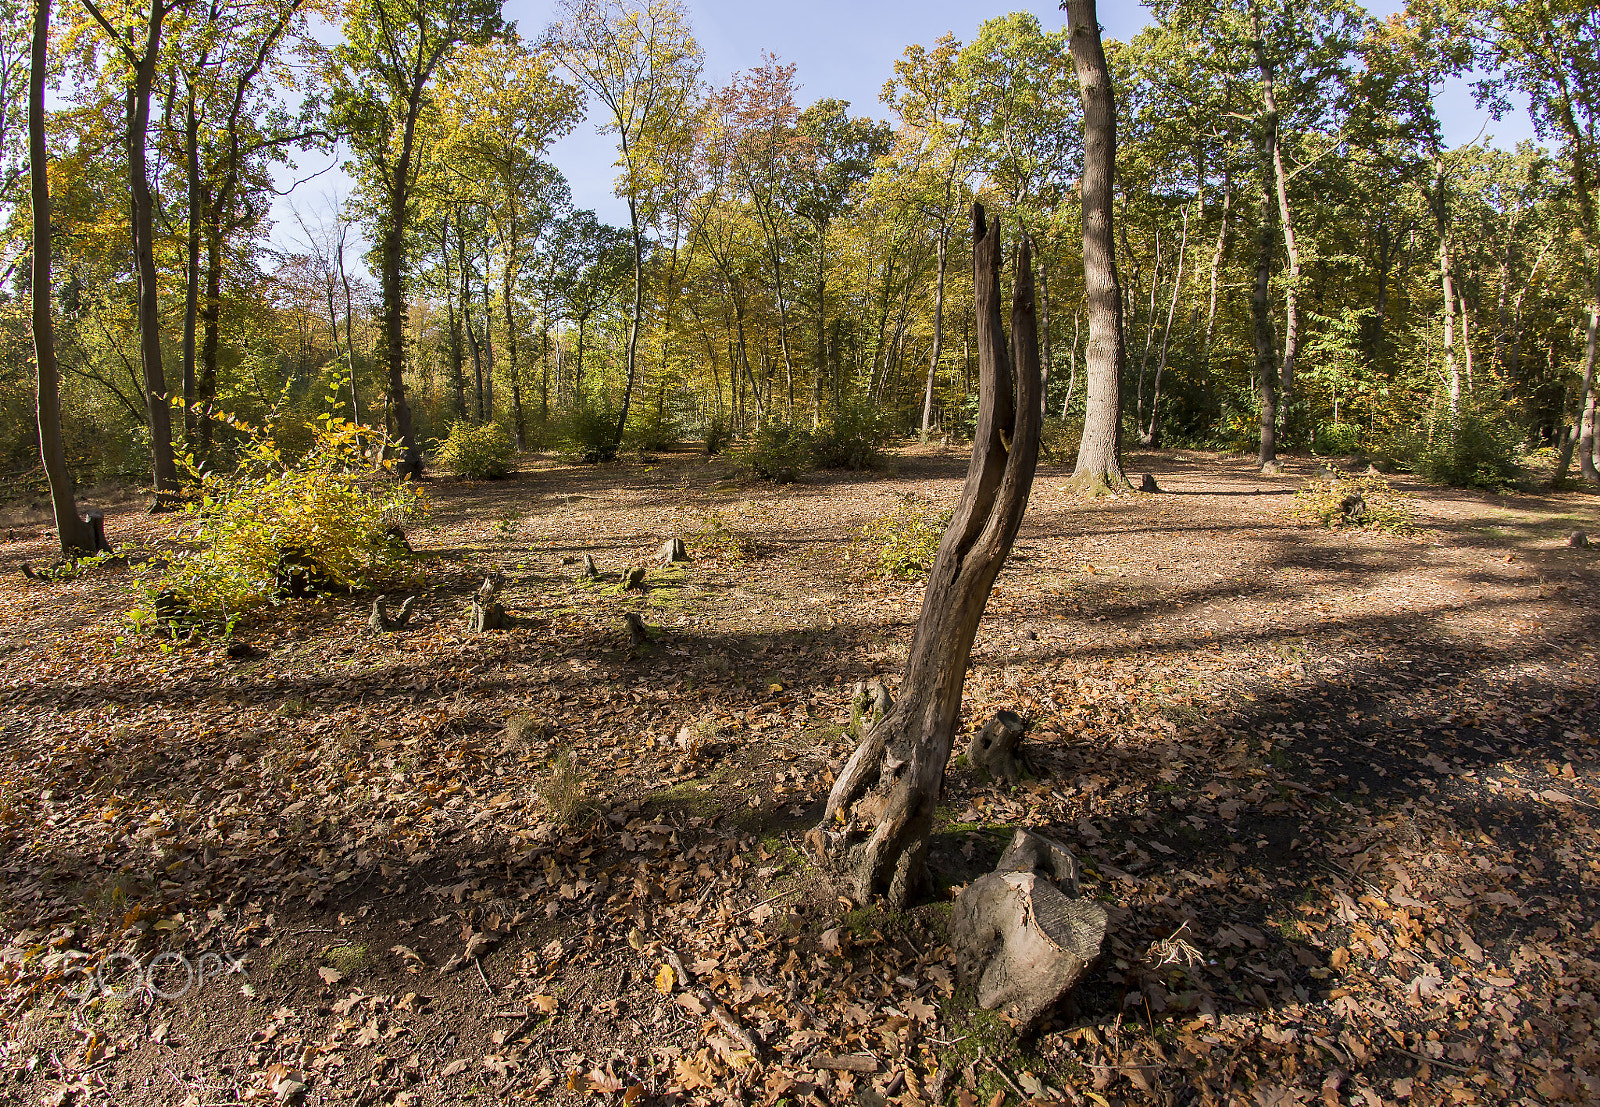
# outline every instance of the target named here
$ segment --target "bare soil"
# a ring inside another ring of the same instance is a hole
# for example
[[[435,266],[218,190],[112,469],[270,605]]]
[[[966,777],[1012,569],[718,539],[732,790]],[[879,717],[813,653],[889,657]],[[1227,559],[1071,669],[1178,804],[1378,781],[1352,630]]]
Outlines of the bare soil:
[[[922,597],[919,582],[882,577],[853,533],[909,496],[939,508],[955,500],[967,459],[957,451],[913,447],[895,455],[893,474],[815,474],[786,487],[743,480],[728,462],[687,455],[587,468],[536,461],[506,482],[431,482],[432,520],[411,533],[431,583],[408,630],[367,633],[371,596],[327,596],[274,609],[237,629],[248,656],[132,634],[123,620],[140,568],[101,568],[64,583],[30,584],[15,570],[51,550],[37,523],[18,522],[0,551],[0,1102],[117,1104],[574,1102],[847,1103],[1544,1103],[1600,1100],[1597,1011],[1600,550],[1567,547],[1570,529],[1600,532],[1600,500],[1588,493],[1493,496],[1394,481],[1415,496],[1419,536],[1324,530],[1293,514],[1311,458],[1270,479],[1242,460],[1188,451],[1133,456],[1163,492],[1084,501],[1067,494],[1065,470],[1041,468],[1024,528],[987,608],[966,679],[964,729],[1007,707],[1027,717],[1031,776],[1015,789],[977,782],[953,763],[932,856],[939,897],[905,914],[849,902],[800,843],[851,743],[849,697],[857,680],[898,677]],[[1068,1008],[1026,1037],[972,1003],[944,948],[950,897],[989,866],[1019,824],[1068,843],[1114,920],[1105,954]],[[468,635],[466,598],[489,569],[503,571],[511,630]],[[185,523],[107,504],[112,539],[156,549]],[[677,534],[689,544],[688,566],[651,570],[644,594],[621,592],[619,576]],[[621,613],[642,613],[652,641],[633,651]],[[600,582],[579,580],[583,553],[600,563]]]

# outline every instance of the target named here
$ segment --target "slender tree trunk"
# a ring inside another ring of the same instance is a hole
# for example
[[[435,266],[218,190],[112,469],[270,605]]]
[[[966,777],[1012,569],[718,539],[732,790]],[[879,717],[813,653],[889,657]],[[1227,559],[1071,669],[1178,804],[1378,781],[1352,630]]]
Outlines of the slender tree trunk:
[[[1149,357],[1153,346],[1153,337],[1156,324],[1154,313],[1157,288],[1161,274],[1162,262],[1162,243],[1159,225],[1155,233],[1155,254],[1152,272],[1150,277],[1146,315],[1146,340],[1140,364],[1136,387],[1136,397],[1135,426],[1142,431],[1143,421],[1142,411],[1143,405],[1143,392]]]
[[[634,290],[626,354],[626,380],[621,407],[614,435],[614,445],[620,447],[626,425],[631,398],[636,379],[637,357],[637,348],[642,322],[644,278],[642,264],[642,242],[636,198],[630,185],[628,200],[634,252]],[[624,160],[628,158],[628,151],[624,149]]]
[[[1049,269],[1048,255],[1040,251],[1038,258],[1039,321],[1041,354],[1041,420],[1048,415],[1048,391],[1053,365],[1053,352],[1051,331],[1050,296],[1048,275]]]
[[[820,411],[823,382],[826,371],[826,324],[825,273],[824,259],[828,222],[818,220],[815,224],[817,236],[816,300],[817,306],[817,338],[814,359],[814,374],[812,408],[812,426],[814,430],[820,425]]]
[[[492,323],[493,315],[488,271],[489,258],[486,250],[485,261],[485,277],[482,287],[484,310],[484,322],[483,345],[486,420],[494,421],[494,357],[492,347]]]
[[[158,48],[166,7],[157,0],[151,5],[144,50],[133,66],[134,78],[128,90],[126,147],[131,195],[131,233],[135,258],[141,365],[151,440],[153,480],[157,507],[170,506],[170,497],[162,495],[177,490],[177,480],[171,433],[171,407],[165,383],[160,330],[160,310],[154,252],[154,203],[148,176],[146,150],[150,100],[159,53]]]
[[[1025,512],[1037,460],[1040,412],[1038,350],[1034,307],[1030,241],[1025,236],[1019,251],[1012,315],[1012,354],[1008,356],[1000,304],[999,225],[986,225],[982,206],[974,205],[974,273],[981,383],[979,418],[968,476],[932,568],[895,705],[863,739],[832,786],[822,821],[807,838],[823,858],[847,871],[859,903],[881,894],[893,908],[904,907],[927,883],[927,846],[954,737],[971,648],[988,599]]]
[[[509,229],[509,243],[507,247],[502,285],[505,312],[507,373],[510,380],[516,450],[521,451],[526,449],[525,422],[521,397],[516,330],[514,321],[512,268],[513,260],[517,255],[517,236],[514,220]]]
[[[1078,373],[1078,363],[1077,354],[1080,331],[1081,312],[1074,311],[1074,334],[1072,346],[1069,352],[1069,386],[1062,410],[1061,418],[1064,423],[1068,419],[1072,400],[1074,396]]]
[[[1169,306],[1169,311],[1165,322],[1157,367],[1152,390],[1151,412],[1148,429],[1143,436],[1144,442],[1152,448],[1160,448],[1158,414],[1161,383],[1168,356],[1170,333],[1177,301],[1181,291],[1184,275],[1189,208],[1186,204],[1183,214],[1177,270]]]
[[[422,472],[421,452],[413,431],[412,415],[404,385],[406,304],[404,299],[403,270],[410,153],[408,149],[403,153],[396,180],[391,183],[390,203],[381,243],[381,280],[383,303],[383,333],[389,397],[397,445],[402,453],[399,471],[402,477],[420,479]]]
[[[933,337],[921,419],[920,438],[924,444],[928,441],[930,430],[937,371],[942,351],[942,328],[947,252],[948,227],[941,224],[937,241],[937,266]]]
[[[1232,195],[1230,170],[1227,160],[1224,164],[1224,186],[1221,219],[1210,272],[1210,290],[1202,358],[1202,370],[1208,370],[1212,353],[1220,273],[1226,246],[1230,220]]]
[[[60,422],[59,375],[55,354],[52,309],[52,281],[51,202],[48,187],[48,153],[45,128],[44,89],[48,68],[47,52],[49,32],[50,0],[35,0],[30,57],[28,110],[29,169],[32,225],[31,309],[36,371],[36,409],[41,462],[49,485],[59,545],[63,556],[96,553],[93,531],[78,515],[73,479],[67,466]]]
[[[197,384],[197,399],[204,415],[208,416],[216,395],[220,336],[221,281],[223,261],[222,229],[217,221],[217,213],[212,211],[206,229],[205,297],[200,312],[201,330],[200,369]],[[212,418],[203,417],[198,420],[197,433],[201,456],[208,456],[211,446]]]
[[[1274,198],[1275,182],[1272,154],[1276,148],[1277,117],[1269,111],[1264,113],[1258,151],[1260,182],[1259,211],[1254,282],[1251,301],[1252,327],[1255,357],[1255,381],[1260,403],[1260,443],[1258,461],[1264,467],[1276,462],[1277,376],[1270,299],[1270,281],[1272,257],[1278,235],[1275,223],[1279,210]]]
[[[1090,333],[1086,361],[1088,391],[1085,421],[1073,481],[1082,491],[1129,486],[1121,464],[1121,434],[1120,389],[1126,354],[1121,325],[1121,295],[1116,273],[1113,216],[1116,145],[1116,113],[1114,92],[1100,37],[1095,0],[1068,0],[1070,48],[1084,105],[1084,167],[1081,185],[1084,269]]]
[[[353,301],[348,273],[345,263],[346,238],[349,224],[341,219],[339,223],[339,237],[337,245],[337,259],[339,278],[342,285],[345,305],[345,339],[347,366],[350,377],[350,392],[353,422],[358,426],[363,424],[362,411],[358,385],[356,360],[353,342]]]
[[[467,417],[464,365],[464,342],[461,323],[457,315],[455,304],[455,287],[450,275],[450,245],[448,239],[450,223],[450,215],[446,213],[441,231],[441,256],[449,333],[452,385],[455,398],[456,419],[464,421]],[[458,221],[457,232],[459,238],[461,231]],[[460,248],[464,257],[464,241]]]
[[[187,219],[185,249],[185,295],[182,350],[182,385],[184,406],[185,441],[192,446],[196,441],[196,335],[200,281],[201,226],[203,218],[198,141],[199,122],[194,87],[190,84],[184,106],[185,175],[187,190]]]
[[[1594,287],[1595,300],[1590,306],[1586,335],[1584,367],[1579,388],[1576,421],[1564,438],[1554,478],[1556,486],[1564,481],[1575,449],[1583,477],[1591,482],[1600,482],[1600,473],[1594,456],[1596,447],[1596,405],[1595,372],[1597,357],[1597,334],[1600,330],[1600,279]]]
[[[1273,154],[1279,212],[1286,252],[1288,269],[1285,293],[1285,330],[1280,375],[1280,392],[1279,409],[1286,422],[1293,399],[1296,374],[1299,333],[1298,294],[1301,271],[1301,263],[1293,222],[1293,216],[1287,194],[1287,178],[1283,167],[1281,134],[1275,129]],[[1276,107],[1271,110],[1276,117]]]

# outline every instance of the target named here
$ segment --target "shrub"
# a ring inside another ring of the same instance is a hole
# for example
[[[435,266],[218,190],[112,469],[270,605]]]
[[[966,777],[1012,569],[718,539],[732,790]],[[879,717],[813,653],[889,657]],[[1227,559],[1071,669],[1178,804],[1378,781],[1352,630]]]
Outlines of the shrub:
[[[183,459],[200,492],[184,509],[196,522],[193,547],[172,552],[162,573],[143,584],[146,604],[128,614],[136,628],[153,629],[176,612],[191,620],[226,624],[237,613],[284,599],[286,574],[327,588],[362,589],[410,579],[412,558],[404,543],[393,538],[391,530],[426,509],[417,486],[370,473],[367,452],[383,447],[382,435],[327,415],[311,425],[310,448],[298,462],[286,463],[271,433],[221,415],[244,439],[234,471],[200,473],[192,457]]]
[[[953,510],[939,510],[934,505],[921,502],[912,494],[907,494],[894,508],[858,529],[856,542],[871,548],[878,566],[884,574],[913,579],[930,570],[944,533],[953,515]]]
[[[1454,426],[1444,432],[1435,434],[1431,442],[1418,439],[1408,444],[1412,469],[1428,479],[1458,487],[1474,487],[1492,491],[1503,491],[1514,485],[1522,475],[1517,460],[1521,448],[1516,435],[1508,424],[1489,420],[1476,412],[1460,416]]]
[[[729,422],[723,417],[719,415],[712,418],[706,425],[704,435],[704,444],[706,455],[711,456],[719,454],[726,448],[731,438],[731,428]]]
[[[599,405],[582,404],[565,413],[560,430],[558,453],[564,460],[591,464],[615,460],[617,450],[615,439],[617,414]]]
[[[1048,418],[1041,424],[1040,437],[1039,460],[1044,463],[1063,466],[1075,465],[1082,434],[1082,420],[1067,422]]]
[[[767,420],[746,441],[738,452],[738,460],[756,475],[780,483],[792,482],[811,465],[811,444],[809,432],[800,426],[775,420]]]
[[[457,476],[473,480],[500,479],[510,472],[515,452],[513,443],[503,427],[493,422],[480,425],[460,421],[452,424],[446,438],[438,447],[438,461]]]
[[[811,436],[812,458],[817,468],[861,470],[880,467],[884,459],[881,447],[886,437],[882,415],[876,407],[865,403],[856,403],[844,407],[826,424]]]
[[[635,449],[647,452],[657,452],[671,449],[677,445],[682,436],[682,431],[672,411],[647,404],[644,411],[634,410],[638,413],[630,422],[628,429],[628,442]]]
[[[1321,424],[1316,430],[1313,437],[1313,453],[1328,456],[1346,456],[1356,454],[1363,449],[1365,434],[1364,428],[1354,423]]]
[[[1415,534],[1417,528],[1409,494],[1396,491],[1381,477],[1346,477],[1328,481],[1310,482],[1295,494],[1294,513],[1332,529],[1349,527],[1368,528],[1399,535]]]

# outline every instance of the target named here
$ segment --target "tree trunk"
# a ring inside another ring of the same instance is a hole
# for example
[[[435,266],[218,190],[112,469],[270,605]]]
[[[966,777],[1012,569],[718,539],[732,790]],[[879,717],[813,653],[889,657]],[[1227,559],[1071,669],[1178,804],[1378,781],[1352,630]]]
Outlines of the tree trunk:
[[[454,288],[450,274],[449,217],[447,213],[441,235],[441,258],[444,275],[444,295],[447,311],[452,377],[457,419],[464,421],[467,417],[465,393],[464,358],[462,327],[455,310]]]
[[[396,181],[392,183],[387,223],[383,231],[381,251],[381,273],[384,351],[397,444],[402,452],[399,474],[403,477],[420,479],[422,472],[422,456],[413,432],[412,415],[406,396],[403,376],[405,360],[404,328],[406,306],[403,293],[402,269],[404,260],[404,237],[409,189],[405,183],[409,170],[410,152],[408,148],[403,154]]]
[[[920,441],[925,444],[928,440],[930,430],[937,370],[942,350],[942,323],[947,251],[948,226],[941,226],[937,242],[937,269],[933,335],[920,429]]]
[[[204,303],[200,310],[202,331],[197,399],[204,413],[208,415],[216,394],[218,375],[218,358],[220,341],[221,275],[223,260],[222,230],[218,221],[219,215],[213,209],[206,228],[206,285]],[[213,421],[207,417],[198,420],[197,434],[202,458],[209,455]]]
[[[184,109],[185,172],[187,191],[187,219],[185,249],[185,294],[182,349],[182,388],[184,405],[185,440],[190,446],[194,445],[196,432],[196,329],[201,276],[200,261],[202,212],[198,133],[199,123],[192,83],[187,91]]]
[[[1584,369],[1579,390],[1575,424],[1565,436],[1553,482],[1558,486],[1565,478],[1574,450],[1577,449],[1580,471],[1584,478],[1595,483],[1600,483],[1600,473],[1594,456],[1596,445],[1596,398],[1594,379],[1597,356],[1597,334],[1600,330],[1600,282],[1597,282],[1595,302],[1591,304],[1586,334]]]
[[[1008,358],[1000,304],[1000,229],[986,223],[982,205],[973,205],[974,269],[981,385],[978,421],[968,476],[932,568],[895,706],[862,740],[833,786],[821,823],[807,836],[819,853],[846,870],[859,903],[881,894],[894,906],[904,906],[924,883],[927,843],[955,733],[971,646],[994,582],[1009,551],[1026,508],[1037,459],[1039,428],[1039,374],[1030,242],[1025,236],[1019,252],[1012,313],[1012,356]]]
[[[628,200],[634,250],[634,291],[626,354],[626,381],[613,444],[620,447],[625,429],[633,389],[635,384],[637,365],[637,348],[642,320],[643,286],[644,282],[642,263],[642,243],[636,199],[631,184]],[[628,158],[628,151],[624,149],[624,160]]]
[[[341,219],[338,225],[339,233],[337,259],[339,275],[343,290],[345,306],[345,339],[347,366],[350,377],[350,392],[352,411],[352,421],[358,426],[362,425],[362,412],[357,380],[357,371],[353,341],[353,304],[348,274],[345,264],[346,237],[349,224]]]
[[[485,262],[485,278],[482,287],[484,310],[484,327],[483,342],[485,395],[484,400],[487,421],[494,421],[494,388],[493,383],[494,361],[492,346],[492,324],[493,314],[489,288],[489,257],[486,249]]]
[[[1082,491],[1130,488],[1121,465],[1120,385],[1127,355],[1120,323],[1121,301],[1114,256],[1113,195],[1116,148],[1116,112],[1113,87],[1100,37],[1094,0],[1068,0],[1071,51],[1084,105],[1084,168],[1082,180],[1083,252],[1089,328],[1086,368],[1088,391],[1084,426],[1072,483]]]
[[[31,47],[28,100],[29,167],[33,245],[30,295],[36,370],[36,407],[41,461],[49,484],[60,549],[64,556],[94,553],[96,544],[91,528],[78,516],[73,481],[66,462],[60,422],[59,375],[55,354],[52,309],[52,285],[51,204],[48,186],[48,154],[45,129],[44,88],[48,70],[47,58],[50,0],[36,0]]]
[[[126,147],[131,195],[131,230],[137,280],[137,314],[140,339],[140,358],[151,440],[153,481],[157,508],[170,504],[170,497],[162,495],[177,490],[177,480],[171,433],[171,407],[165,384],[160,331],[160,310],[153,242],[154,202],[147,173],[146,142],[149,119],[149,103],[159,56],[158,47],[166,7],[159,1],[151,5],[144,50],[133,65],[134,79],[128,90]]]
[[[824,265],[827,223],[819,220],[816,224],[817,243],[816,299],[817,303],[817,338],[814,356],[814,373],[812,411],[812,426],[814,431],[820,424],[820,409],[824,378],[826,370],[826,330],[825,269]],[[718,402],[720,407],[720,391],[718,391]]]
[[[1260,432],[1258,462],[1264,469],[1276,464],[1277,373],[1269,297],[1271,262],[1276,239],[1275,221],[1277,208],[1271,195],[1272,190],[1270,159],[1263,157],[1259,221],[1256,244],[1256,261],[1251,300],[1252,330],[1255,358],[1255,382],[1260,404]],[[1263,139],[1264,153],[1270,152],[1271,139]]]
[[[1143,392],[1149,357],[1153,346],[1153,337],[1156,323],[1154,313],[1157,289],[1162,269],[1162,242],[1159,225],[1155,231],[1155,253],[1152,271],[1150,277],[1146,315],[1146,341],[1140,363],[1136,386],[1135,428],[1142,432],[1143,420]]]
[[[1159,448],[1158,415],[1161,381],[1168,358],[1170,332],[1184,276],[1189,209],[1186,204],[1183,212],[1182,229],[1176,274],[1169,304],[1169,311],[1164,326],[1157,368],[1152,388],[1151,413],[1147,430],[1143,436],[1143,443],[1152,448]]]
[[[1224,160],[1224,187],[1221,218],[1210,274],[1210,291],[1202,359],[1202,370],[1208,369],[1213,345],[1218,289],[1221,267],[1226,247],[1231,211],[1232,191],[1228,163]]]
[[[516,257],[517,239],[514,220],[510,229],[502,287],[505,314],[507,371],[511,385],[515,448],[519,451],[526,450],[525,420],[522,405],[518,359],[518,348],[514,320],[512,278],[512,259]]]
[[[1081,313],[1074,311],[1074,336],[1072,346],[1069,352],[1069,386],[1060,417],[1064,423],[1068,418],[1078,376],[1078,361],[1077,354],[1080,331]]]

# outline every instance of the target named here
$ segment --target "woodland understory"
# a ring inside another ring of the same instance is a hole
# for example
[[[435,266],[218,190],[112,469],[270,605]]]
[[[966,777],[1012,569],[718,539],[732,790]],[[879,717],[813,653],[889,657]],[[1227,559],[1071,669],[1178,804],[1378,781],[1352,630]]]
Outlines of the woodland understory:
[[[1413,537],[1320,528],[1292,513],[1315,459],[1290,457],[1283,477],[1262,476],[1254,460],[1187,450],[1132,454],[1128,471],[1153,473],[1162,492],[1084,499],[1069,493],[1067,470],[1041,464],[1023,527],[981,623],[962,703],[962,734],[1009,708],[1026,718],[1029,774],[1013,789],[951,764],[930,853],[934,896],[901,913],[850,901],[811,860],[802,840],[851,748],[851,689],[900,675],[923,585],[882,575],[854,532],[910,498],[943,509],[955,499],[966,463],[960,450],[901,448],[889,473],[808,475],[785,487],[746,480],[729,462],[685,454],[585,468],[527,456],[504,482],[430,482],[431,520],[409,533],[430,582],[405,630],[368,631],[369,594],[292,601],[243,620],[230,640],[182,646],[128,629],[130,569],[101,565],[70,581],[29,583],[15,569],[55,549],[42,521],[15,525],[0,548],[0,1102],[145,1104],[733,1103],[1414,1104],[1591,1102],[1600,1097],[1598,840],[1600,552],[1566,545],[1571,529],[1600,530],[1590,491],[1496,496],[1401,479],[1422,529]],[[946,942],[952,895],[991,865],[1018,825],[1067,843],[1111,918],[1105,953],[1065,1008],[1023,1038],[955,979]],[[168,952],[238,959],[177,999],[66,994],[85,967]],[[128,508],[107,511],[107,532],[154,551],[183,523]],[[511,629],[468,634],[469,596],[496,569]],[[690,562],[648,572],[644,593],[623,592],[618,576],[678,535]],[[622,612],[641,613],[649,641],[631,646]]]

